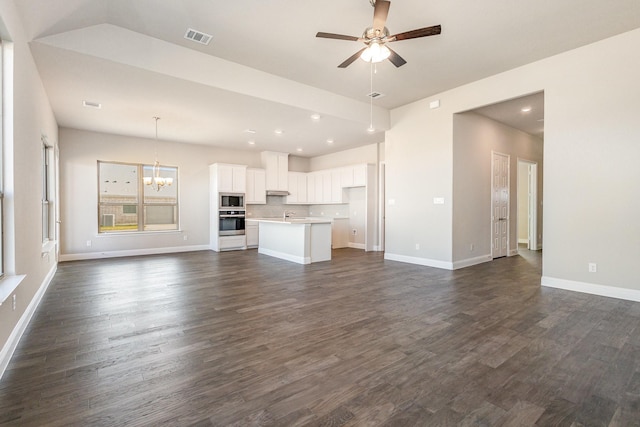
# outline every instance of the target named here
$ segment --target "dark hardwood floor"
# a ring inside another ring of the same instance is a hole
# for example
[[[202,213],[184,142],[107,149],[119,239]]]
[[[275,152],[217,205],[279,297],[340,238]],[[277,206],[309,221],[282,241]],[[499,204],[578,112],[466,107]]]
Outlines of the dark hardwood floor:
[[[532,251],[454,272],[382,260],[382,254],[342,248],[333,252],[333,261],[303,266],[261,255],[254,251],[218,253],[206,252],[62,263],[0,383],[0,424],[26,426],[151,425],[242,426],[260,425],[395,426],[479,425],[640,426],[640,304],[540,287],[541,255]]]

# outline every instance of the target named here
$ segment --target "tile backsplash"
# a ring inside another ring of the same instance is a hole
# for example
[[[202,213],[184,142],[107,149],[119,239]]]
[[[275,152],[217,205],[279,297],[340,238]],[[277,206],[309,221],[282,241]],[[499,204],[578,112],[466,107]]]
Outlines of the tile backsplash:
[[[309,205],[297,205],[285,204],[286,197],[281,196],[267,196],[267,205],[247,205],[246,210],[246,218],[279,218],[283,216],[284,211],[295,212],[292,216],[301,217],[306,217],[310,216],[309,211]]]
[[[331,218],[350,217],[349,204],[315,205],[301,205],[285,204],[286,197],[281,196],[267,196],[267,204],[263,205],[255,205],[251,204],[246,206],[246,218],[281,218],[285,210],[289,212],[294,212],[293,216],[298,217],[327,217]]]

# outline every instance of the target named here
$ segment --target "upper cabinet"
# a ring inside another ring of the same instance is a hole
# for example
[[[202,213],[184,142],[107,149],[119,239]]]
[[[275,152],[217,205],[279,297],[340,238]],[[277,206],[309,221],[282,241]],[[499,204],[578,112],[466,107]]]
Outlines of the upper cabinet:
[[[287,196],[286,203],[289,204],[304,204],[308,203],[307,192],[307,176],[308,174],[300,172],[288,172],[288,186],[289,196]]]
[[[219,163],[211,165],[213,183],[215,186],[214,190],[218,192],[239,193],[246,193],[246,175],[247,165],[239,165]]]
[[[344,189],[344,187],[357,187],[366,186],[367,182],[367,164],[361,164],[359,165],[349,166],[340,169],[341,177],[341,185]]]
[[[261,153],[262,159],[262,164],[266,171],[266,191],[288,191],[288,153],[270,152],[265,151]]]
[[[246,204],[266,204],[266,174],[264,169],[260,169],[248,168],[246,172]]]

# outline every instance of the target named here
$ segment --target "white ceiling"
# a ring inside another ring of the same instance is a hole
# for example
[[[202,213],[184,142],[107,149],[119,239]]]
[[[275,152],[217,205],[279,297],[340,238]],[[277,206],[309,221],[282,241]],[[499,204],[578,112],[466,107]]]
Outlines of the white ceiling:
[[[21,0],[15,2],[22,17],[35,59],[60,126],[141,137],[154,137],[154,115],[160,116],[159,135],[161,139],[243,149],[284,151],[303,156],[314,156],[383,140],[389,125],[388,110],[515,67],[640,27],[640,2],[636,0],[605,2],[598,0],[486,0],[482,2],[419,0],[392,0],[387,26],[392,34],[438,24],[442,25],[442,35],[395,42],[391,47],[409,62],[399,69],[387,61],[378,65],[373,80],[373,89],[386,95],[369,104],[370,66],[359,60],[344,70],[336,66],[362,46],[356,42],[315,38],[318,31],[358,36],[371,24],[373,9],[368,0],[327,0],[316,2],[293,0],[190,0],[174,1],[138,0]],[[207,47],[183,38],[188,27],[213,35],[213,39]],[[82,100],[101,103],[101,110],[82,107]],[[366,132],[372,118],[377,132],[371,135]],[[323,117],[316,123],[309,117],[316,112]],[[285,131],[281,136],[273,134],[276,127]],[[255,135],[242,131],[253,128]]]

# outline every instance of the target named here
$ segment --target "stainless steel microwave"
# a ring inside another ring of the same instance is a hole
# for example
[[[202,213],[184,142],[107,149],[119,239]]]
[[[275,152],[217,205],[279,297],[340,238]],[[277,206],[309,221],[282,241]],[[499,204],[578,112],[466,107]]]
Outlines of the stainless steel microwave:
[[[245,204],[244,193],[219,193],[219,209],[240,208],[244,208]]]

